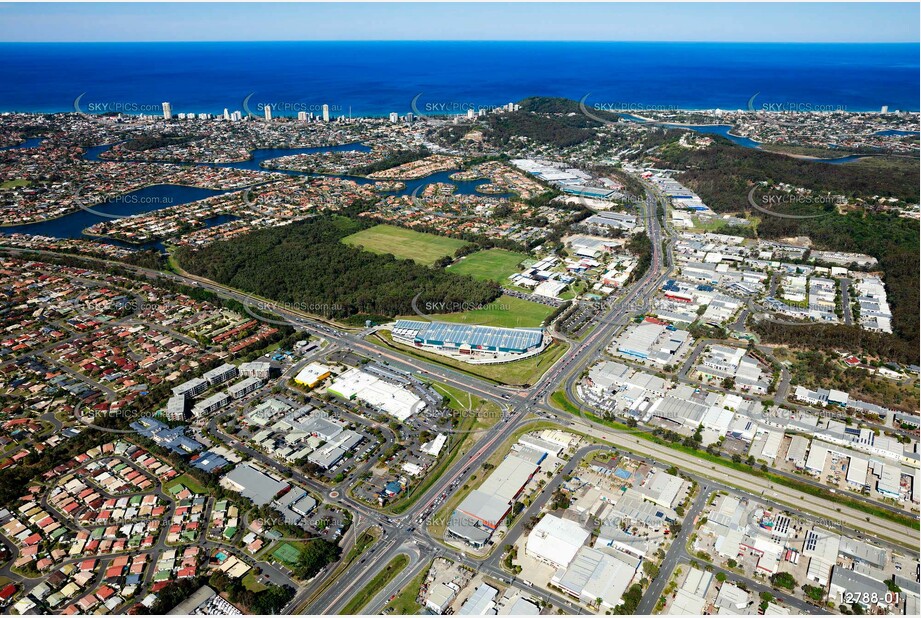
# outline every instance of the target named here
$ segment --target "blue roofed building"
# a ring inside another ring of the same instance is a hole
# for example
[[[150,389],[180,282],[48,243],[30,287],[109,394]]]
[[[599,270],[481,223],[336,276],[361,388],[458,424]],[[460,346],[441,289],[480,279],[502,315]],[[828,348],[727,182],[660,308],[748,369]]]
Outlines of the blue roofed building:
[[[427,322],[408,320],[399,320],[391,327],[394,338],[418,347],[428,347],[463,355],[500,354],[521,355],[541,350],[546,345],[544,328],[511,328],[471,325],[443,322]]]

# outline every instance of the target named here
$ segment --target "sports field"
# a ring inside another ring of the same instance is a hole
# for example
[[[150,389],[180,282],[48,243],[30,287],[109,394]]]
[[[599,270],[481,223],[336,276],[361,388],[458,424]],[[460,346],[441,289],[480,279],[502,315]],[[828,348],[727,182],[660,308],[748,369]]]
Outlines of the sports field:
[[[481,280],[493,280],[503,284],[508,284],[508,277],[519,271],[519,264],[529,257],[527,254],[494,248],[477,252],[467,256],[446,269],[451,272],[462,275],[468,275]]]
[[[484,326],[533,328],[541,326],[544,320],[554,311],[553,307],[507,295],[503,295],[480,308],[472,308],[468,311],[439,314],[432,314],[428,316],[433,320]],[[408,319],[420,319],[414,314],[400,317]]]
[[[412,259],[418,263],[429,266],[442,257],[454,254],[457,249],[467,244],[465,241],[424,233],[389,225],[378,225],[342,238],[342,242],[353,246],[360,245],[367,251],[380,254],[391,254],[398,258],[405,259]]]
[[[272,556],[279,561],[291,565],[295,565],[300,557],[300,553],[296,547],[287,543],[282,543],[273,552]]]

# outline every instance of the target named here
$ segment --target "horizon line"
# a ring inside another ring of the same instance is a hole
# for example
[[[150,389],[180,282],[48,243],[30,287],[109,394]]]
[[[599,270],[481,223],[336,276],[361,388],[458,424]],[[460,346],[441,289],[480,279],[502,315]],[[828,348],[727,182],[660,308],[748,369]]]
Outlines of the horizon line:
[[[716,44],[793,45],[921,45],[921,41],[857,41],[814,40],[792,41],[757,41],[735,40],[716,41],[704,40],[656,40],[638,39],[620,40],[594,39],[244,39],[237,40],[148,40],[126,41],[119,40],[105,41],[66,40],[56,41],[0,41],[0,44],[18,45],[77,44],[179,44],[192,43],[197,44],[220,43],[567,43],[644,43],[667,44]]]

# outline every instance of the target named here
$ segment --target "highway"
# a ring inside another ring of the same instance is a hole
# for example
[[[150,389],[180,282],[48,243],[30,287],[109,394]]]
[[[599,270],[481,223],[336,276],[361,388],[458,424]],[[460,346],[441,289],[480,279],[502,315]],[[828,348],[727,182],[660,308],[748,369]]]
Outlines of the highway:
[[[515,432],[534,420],[529,413],[562,417],[561,424],[631,453],[668,465],[673,465],[701,483],[701,491],[682,530],[684,537],[700,510],[705,493],[721,486],[839,522],[841,526],[883,537],[909,547],[917,548],[918,531],[837,503],[831,499],[802,494],[774,485],[758,476],[714,464],[627,433],[621,433],[577,415],[568,414],[549,405],[548,396],[561,387],[573,402],[580,402],[575,388],[583,371],[601,357],[612,338],[636,315],[644,311],[656,289],[671,275],[674,263],[669,229],[663,229],[656,210],[660,207],[667,213],[666,199],[646,184],[645,222],[652,247],[649,269],[602,312],[594,329],[581,341],[573,342],[560,358],[529,390],[500,386],[438,364],[382,348],[364,340],[365,330],[345,330],[310,315],[277,305],[271,301],[187,274],[166,273],[91,257],[85,260],[133,271],[137,275],[201,288],[249,306],[269,307],[284,322],[341,348],[353,350],[402,369],[476,394],[506,410],[506,418],[490,430],[479,433],[469,452],[452,463],[436,482],[399,516],[357,502],[341,490],[337,498],[329,498],[330,488],[240,443],[235,448],[266,465],[285,472],[289,477],[356,513],[356,521],[346,543],[358,538],[358,520],[380,527],[384,536],[336,578],[336,586],[326,581],[336,570],[330,566],[299,591],[286,611],[317,614],[338,612],[359,590],[397,554],[404,553],[411,558],[410,566],[370,601],[365,609],[378,611],[399,586],[416,575],[420,565],[435,555],[444,555],[504,581],[512,578],[500,567],[498,551],[480,562],[431,538],[425,525],[416,523],[421,514],[431,512],[438,497],[449,494],[480,469],[481,464]],[[511,543],[522,531],[523,522],[539,511],[563,476],[553,478],[504,540]],[[657,600],[670,567],[687,556],[670,550],[659,576],[643,600],[644,606]],[[515,584],[573,614],[584,612],[570,600],[519,581]],[[207,429],[226,443],[234,440],[211,422]],[[570,470],[588,451],[602,447],[596,446],[581,450],[566,466]],[[21,255],[21,249],[2,249],[8,254]],[[28,253],[57,255],[50,252],[32,251]]]

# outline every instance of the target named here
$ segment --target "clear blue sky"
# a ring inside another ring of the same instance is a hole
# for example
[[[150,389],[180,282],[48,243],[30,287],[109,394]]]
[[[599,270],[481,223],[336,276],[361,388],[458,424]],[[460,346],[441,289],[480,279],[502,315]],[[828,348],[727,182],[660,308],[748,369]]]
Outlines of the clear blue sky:
[[[541,40],[829,42],[919,42],[919,3],[732,3],[610,4],[518,3],[474,4],[406,3],[380,4],[344,3],[273,4],[220,2],[188,4],[134,4],[124,3],[76,4],[0,3],[0,42],[110,41],[245,41],[296,40]]]

